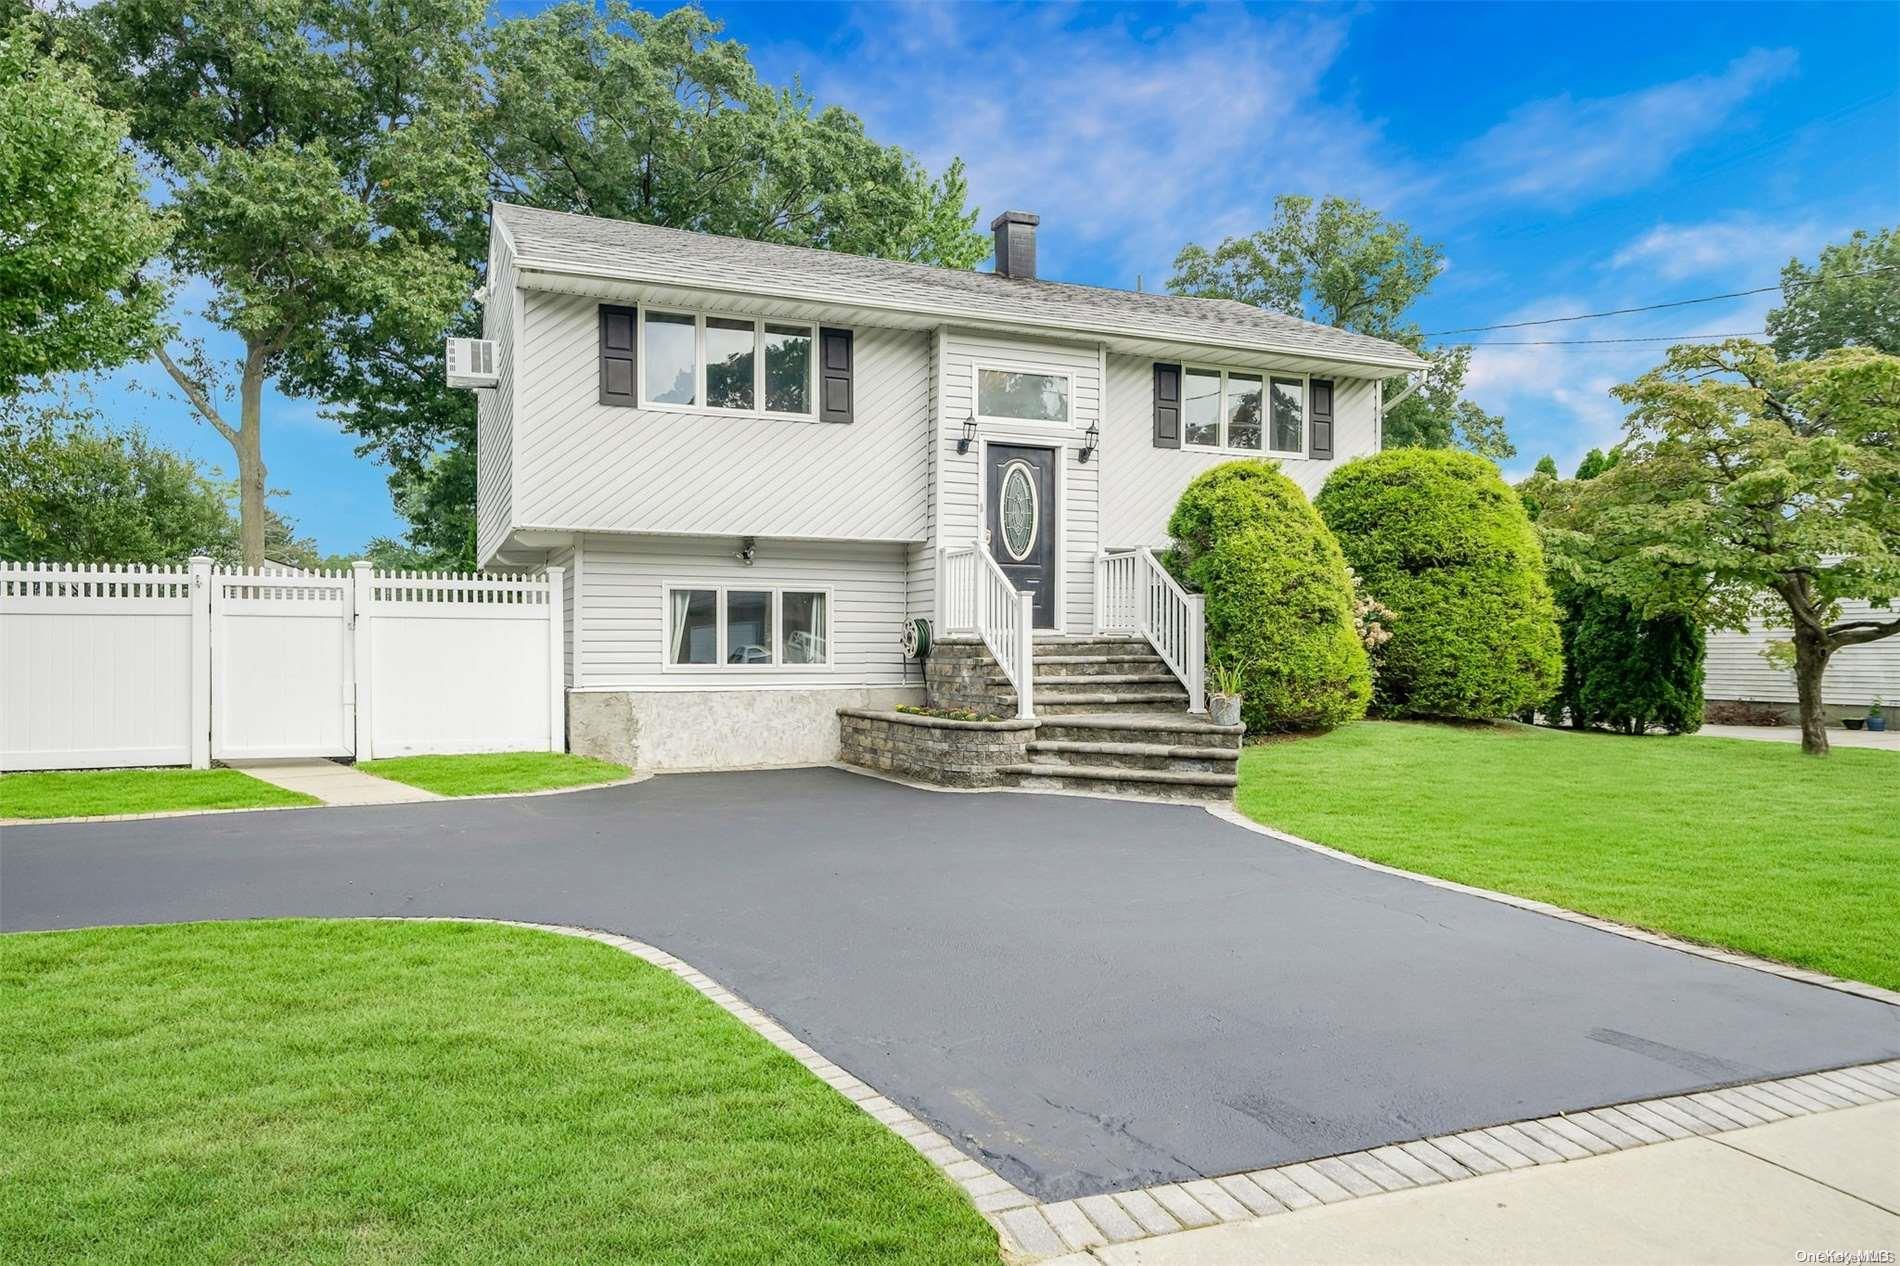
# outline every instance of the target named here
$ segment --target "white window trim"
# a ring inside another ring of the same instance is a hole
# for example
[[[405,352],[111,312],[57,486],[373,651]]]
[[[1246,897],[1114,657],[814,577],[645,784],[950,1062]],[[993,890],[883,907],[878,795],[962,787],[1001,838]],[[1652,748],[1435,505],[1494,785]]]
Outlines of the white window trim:
[[[1071,431],[1076,429],[1075,373],[1071,370],[1038,364],[1004,365],[991,362],[973,361],[970,370],[971,411],[977,422],[1003,427],[1017,427],[1045,433],[1049,431]],[[1053,422],[1034,419],[984,414],[980,412],[980,375],[985,369],[1006,373],[1030,374],[1063,379],[1066,383],[1065,398],[1068,416],[1064,421]]]
[[[1311,396],[1311,374],[1246,367],[1183,363],[1181,387],[1181,445],[1184,450],[1249,457],[1306,457],[1310,446]],[[1262,447],[1257,449],[1232,446],[1227,442],[1229,419],[1227,378],[1232,373],[1260,378],[1263,396],[1262,431]],[[1191,372],[1220,375],[1221,383],[1218,429],[1219,441],[1213,444],[1194,443],[1188,439],[1187,398],[1186,375]],[[1302,404],[1299,447],[1295,449],[1277,449],[1272,447],[1271,386],[1275,378],[1286,380],[1298,380],[1302,387]]]
[[[664,632],[661,654],[662,670],[673,673],[829,673],[836,668],[835,644],[836,612],[834,595],[830,586],[793,583],[721,583],[669,582],[661,586]],[[728,664],[727,594],[731,592],[769,592],[772,596],[772,663]],[[677,592],[712,591],[715,595],[716,639],[714,662],[675,664],[670,657],[675,635],[672,596]],[[819,594],[825,598],[825,662],[813,664],[791,664],[782,662],[783,597],[786,593]]]
[[[719,311],[636,304],[637,321],[636,408],[726,418],[755,418],[801,422],[817,422],[818,362],[821,354],[819,325],[814,322]],[[754,334],[754,408],[738,409],[712,406],[704,402],[709,399],[707,387],[706,323],[709,318],[751,323]],[[647,350],[645,327],[649,314],[693,318],[694,384],[696,403],[690,405],[651,400],[646,394]],[[765,365],[764,328],[767,324],[804,329],[810,340],[807,380],[807,401],[811,408],[802,413],[768,410],[762,406],[765,399]]]

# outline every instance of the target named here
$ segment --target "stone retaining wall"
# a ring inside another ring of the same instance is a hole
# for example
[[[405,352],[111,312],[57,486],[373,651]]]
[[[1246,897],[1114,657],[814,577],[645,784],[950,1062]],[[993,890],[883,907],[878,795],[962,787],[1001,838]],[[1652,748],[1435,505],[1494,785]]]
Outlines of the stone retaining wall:
[[[1029,718],[976,723],[902,713],[848,708],[839,710],[840,759],[847,764],[948,786],[970,788],[996,785],[998,768],[1027,761],[1027,743],[1035,736],[1037,722]]]

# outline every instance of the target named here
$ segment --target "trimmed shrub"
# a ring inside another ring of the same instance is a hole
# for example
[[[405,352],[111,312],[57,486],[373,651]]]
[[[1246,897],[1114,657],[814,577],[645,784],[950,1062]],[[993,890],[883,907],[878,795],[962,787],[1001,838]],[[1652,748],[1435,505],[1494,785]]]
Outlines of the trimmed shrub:
[[[1580,585],[1558,586],[1564,666],[1562,686],[1544,710],[1552,722],[1565,718],[1576,728],[1607,727],[1630,735],[1657,729],[1670,733],[1694,732],[1702,725],[1705,638],[1696,622],[1680,615],[1643,619],[1625,599]]]
[[[1489,461],[1472,453],[1448,450],[1397,449],[1347,462],[1331,475],[1314,504],[1369,593],[1396,613],[1390,641],[1385,647],[1373,706],[1383,715],[1488,719],[1508,716],[1548,699],[1559,684],[1562,662],[1556,614],[1537,537],[1519,500]]]
[[[1239,460],[1208,469],[1186,487],[1168,525],[1175,544],[1167,563],[1184,583],[1205,595],[1209,661],[1238,667],[1243,679],[1243,721],[1254,732],[1329,728],[1364,716],[1371,692],[1370,670],[1353,623],[1353,592],[1340,548],[1298,486],[1270,460]]]

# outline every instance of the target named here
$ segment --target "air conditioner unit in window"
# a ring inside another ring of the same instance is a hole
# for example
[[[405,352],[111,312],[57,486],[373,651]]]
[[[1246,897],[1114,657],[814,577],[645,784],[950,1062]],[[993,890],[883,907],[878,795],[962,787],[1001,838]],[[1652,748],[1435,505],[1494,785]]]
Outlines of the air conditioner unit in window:
[[[451,338],[447,340],[446,355],[447,385],[452,388],[488,389],[498,386],[497,347],[494,340]]]

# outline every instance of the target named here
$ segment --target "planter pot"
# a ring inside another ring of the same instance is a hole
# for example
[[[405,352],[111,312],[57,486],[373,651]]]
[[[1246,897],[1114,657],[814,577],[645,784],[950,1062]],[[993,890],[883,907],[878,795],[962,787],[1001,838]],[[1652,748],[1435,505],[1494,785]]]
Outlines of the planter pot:
[[[1844,726],[1850,730],[1858,730],[1862,729],[1865,722],[1865,718],[1859,717],[1847,717],[1842,719]]]
[[[1867,731],[1881,732],[1886,729],[1886,721],[1883,715],[1880,717],[1870,716],[1866,718],[1866,727]]]
[[[1238,725],[1241,721],[1242,697],[1237,695],[1224,695],[1216,694],[1209,697],[1209,706],[1210,718],[1213,723],[1221,725]]]

